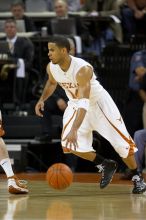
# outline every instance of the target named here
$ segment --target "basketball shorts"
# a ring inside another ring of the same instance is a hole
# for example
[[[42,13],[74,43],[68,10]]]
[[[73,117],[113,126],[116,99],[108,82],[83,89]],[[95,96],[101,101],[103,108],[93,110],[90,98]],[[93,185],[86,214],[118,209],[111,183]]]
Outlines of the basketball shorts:
[[[93,152],[94,150],[92,146],[93,138],[93,131],[96,131],[107,140],[108,140],[120,157],[125,158],[129,156],[134,154],[137,150],[137,149],[133,140],[129,134],[125,126],[124,122],[120,113],[116,105],[111,97],[106,90],[103,89],[101,92],[100,97],[94,104],[90,106],[80,127],[77,133],[77,139],[78,147],[75,151],[82,152]],[[73,103],[69,101],[68,107],[66,109],[64,113],[63,119],[63,123],[62,140],[64,139],[69,132],[76,117],[77,109]],[[66,141],[62,141],[62,145],[64,153],[70,153],[70,146],[65,147]],[[71,149],[74,150],[74,148],[72,145]]]

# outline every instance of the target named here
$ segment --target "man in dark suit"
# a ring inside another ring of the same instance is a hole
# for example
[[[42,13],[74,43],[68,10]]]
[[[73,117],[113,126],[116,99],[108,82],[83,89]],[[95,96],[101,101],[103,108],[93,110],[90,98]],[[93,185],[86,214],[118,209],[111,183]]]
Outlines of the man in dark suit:
[[[2,39],[7,41],[9,45],[10,52],[8,55],[12,62],[16,64],[17,68],[13,69],[10,69],[8,76],[8,79],[10,76],[10,80],[9,83],[12,84],[12,83],[11,79],[15,85],[13,88],[13,101],[17,103],[18,105],[22,103],[23,102],[25,97],[24,97],[26,89],[26,83],[28,79],[28,75],[31,68],[34,56],[34,48],[32,43],[28,38],[20,37],[17,36],[17,29],[15,20],[11,19],[9,19],[5,21],[4,27],[4,31],[6,35],[6,37]],[[12,78],[13,75],[13,80]]]
[[[25,8],[24,4],[21,0],[18,0],[14,1],[11,5],[11,12],[13,16],[14,19],[19,20],[23,20],[25,25],[26,32],[31,32],[36,31],[36,28],[33,22],[30,17],[29,17],[24,14],[25,10]]]

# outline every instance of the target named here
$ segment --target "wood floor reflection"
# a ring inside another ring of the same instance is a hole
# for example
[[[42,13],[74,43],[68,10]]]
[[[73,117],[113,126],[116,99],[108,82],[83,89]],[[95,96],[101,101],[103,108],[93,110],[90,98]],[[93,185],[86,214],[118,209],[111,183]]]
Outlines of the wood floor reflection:
[[[63,191],[59,191],[49,188],[45,181],[29,181],[29,185],[30,191],[29,195],[23,196],[20,195],[14,196],[7,193],[6,184],[5,180],[0,182],[0,220],[56,220],[142,220],[146,219],[146,195],[135,195],[131,194],[132,185],[116,184],[110,184],[106,189],[102,190],[100,189],[98,184],[94,183],[78,183],[74,182],[69,188]]]

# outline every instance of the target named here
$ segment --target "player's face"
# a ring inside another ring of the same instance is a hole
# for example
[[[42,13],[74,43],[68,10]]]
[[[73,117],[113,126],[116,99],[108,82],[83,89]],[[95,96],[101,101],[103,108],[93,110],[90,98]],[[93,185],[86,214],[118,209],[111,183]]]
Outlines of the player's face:
[[[64,55],[63,51],[65,50],[62,48],[56,47],[58,46],[54,43],[48,43],[48,50],[49,50],[48,54],[50,61],[52,61],[53,64],[57,64],[61,63],[61,62],[63,59]]]

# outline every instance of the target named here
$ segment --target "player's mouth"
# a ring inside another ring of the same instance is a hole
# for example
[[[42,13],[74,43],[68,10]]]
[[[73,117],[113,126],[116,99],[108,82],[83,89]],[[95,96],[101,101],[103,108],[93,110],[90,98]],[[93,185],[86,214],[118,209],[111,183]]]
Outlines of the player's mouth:
[[[49,57],[50,61],[54,62],[53,61],[53,58],[51,57]]]

